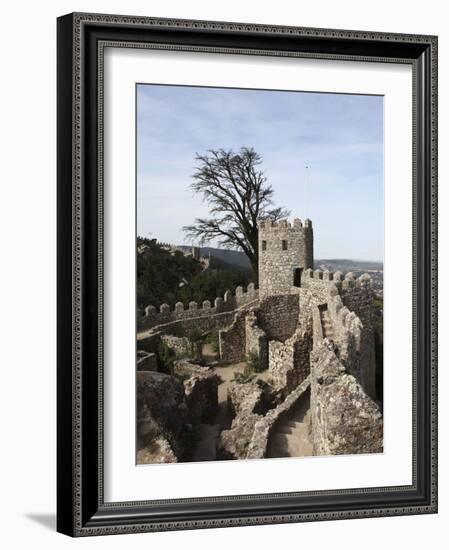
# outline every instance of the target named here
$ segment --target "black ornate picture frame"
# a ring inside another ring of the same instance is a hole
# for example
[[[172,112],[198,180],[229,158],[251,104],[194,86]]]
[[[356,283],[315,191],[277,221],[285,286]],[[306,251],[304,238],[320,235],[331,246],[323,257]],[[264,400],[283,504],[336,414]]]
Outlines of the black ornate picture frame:
[[[58,393],[58,472],[57,530],[68,535],[80,536],[279,523],[430,513],[437,513],[437,40],[435,36],[413,35],[186,20],[76,13],[58,18]],[[105,45],[140,48],[148,47],[190,51],[219,52],[227,55],[243,53],[258,56],[292,56],[309,58],[410,64],[413,71],[413,393],[413,480],[412,485],[275,494],[261,492],[256,495],[153,500],[150,493],[147,501],[110,503],[104,501],[103,485],[103,142],[103,55]]]

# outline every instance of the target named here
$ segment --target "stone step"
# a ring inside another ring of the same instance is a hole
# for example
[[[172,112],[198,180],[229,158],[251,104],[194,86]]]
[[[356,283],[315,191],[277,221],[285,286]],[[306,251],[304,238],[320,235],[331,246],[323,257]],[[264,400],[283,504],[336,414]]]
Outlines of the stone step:
[[[278,425],[276,431],[271,435],[267,456],[270,457],[296,457],[309,456],[313,455],[313,448],[310,433],[310,424],[311,420],[310,413],[310,409],[308,409],[308,402],[304,402],[297,408],[290,412],[290,414],[283,422]]]
[[[298,421],[298,423],[287,425],[280,426],[276,431],[276,434],[291,434],[295,433],[299,430],[303,430],[305,426],[308,430],[308,423],[299,423]]]
[[[274,438],[273,441],[275,444],[279,444],[281,446],[287,446],[296,445],[300,437],[301,433],[283,434],[284,433],[281,434],[277,433]]]
[[[300,435],[294,434],[289,435],[284,434],[280,435],[276,435],[272,441],[271,450],[271,454],[274,454],[278,456],[310,456],[312,453],[312,445],[305,436],[307,434],[303,434],[303,438],[298,436]]]
[[[278,434],[290,434],[294,432],[296,428],[295,427],[285,426],[280,426],[276,432],[276,436]]]
[[[299,420],[290,420],[282,425],[283,427],[287,427],[292,429],[296,429],[300,426],[304,424],[304,422]]]

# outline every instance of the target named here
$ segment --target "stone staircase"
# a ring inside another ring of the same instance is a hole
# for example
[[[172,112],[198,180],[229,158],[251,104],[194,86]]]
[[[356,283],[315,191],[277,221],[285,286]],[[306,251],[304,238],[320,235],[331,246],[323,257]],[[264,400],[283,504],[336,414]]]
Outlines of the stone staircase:
[[[334,337],[333,324],[330,318],[329,313],[327,309],[323,309],[325,310],[320,310],[320,315],[323,333],[323,337],[328,339],[333,341]]]
[[[311,424],[310,409],[310,398],[306,394],[302,399],[300,403],[282,423],[280,423],[275,432],[272,434],[267,453],[268,458],[292,457],[313,456],[313,447],[310,435]]]

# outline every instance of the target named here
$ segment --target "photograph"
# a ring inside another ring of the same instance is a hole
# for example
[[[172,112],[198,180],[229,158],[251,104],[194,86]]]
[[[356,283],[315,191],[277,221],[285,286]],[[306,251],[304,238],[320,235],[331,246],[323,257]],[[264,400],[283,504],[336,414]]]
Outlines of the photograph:
[[[369,454],[384,453],[383,299],[384,247],[384,96],[378,95],[154,84],[136,83],[136,465],[190,462],[265,459]]]

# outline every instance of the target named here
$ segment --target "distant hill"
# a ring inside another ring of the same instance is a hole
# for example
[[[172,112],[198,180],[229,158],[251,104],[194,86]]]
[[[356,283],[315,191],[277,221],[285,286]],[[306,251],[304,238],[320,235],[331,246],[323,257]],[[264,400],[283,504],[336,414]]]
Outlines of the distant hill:
[[[173,307],[175,303],[180,302],[187,304],[191,301],[201,302],[205,300],[214,301],[217,296],[222,297],[227,289],[233,290],[238,286],[247,286],[251,281],[251,271],[238,265],[224,261],[211,254],[210,262],[202,262],[183,252],[190,252],[191,247],[178,247],[174,250],[166,249],[154,239],[148,239],[137,237],[137,306],[142,309],[149,305],[159,307],[162,303],[166,303]],[[202,255],[209,258],[203,251]]]
[[[246,269],[251,269],[251,265],[247,257],[243,252],[234,250],[209,247],[201,247],[201,254],[204,258],[210,255],[228,264]],[[189,246],[179,246],[180,249],[186,250],[190,250],[192,248]]]
[[[202,250],[204,255],[210,255],[229,264],[243,268],[251,270],[251,265],[249,260],[243,252],[232,250],[204,247]]]
[[[314,269],[326,269],[330,271],[337,271],[337,270],[345,272],[352,271],[383,271],[383,262],[377,262],[361,260],[341,259],[316,259],[314,262]]]
[[[330,271],[341,271],[345,272],[352,271],[383,271],[383,263],[363,260],[341,259],[316,259],[314,262],[314,269],[327,269]],[[229,264],[247,269],[251,269],[251,265],[246,255],[240,251],[208,247],[201,247],[201,252],[202,256],[206,256],[210,255]],[[187,250],[191,247],[182,247],[180,247]]]

